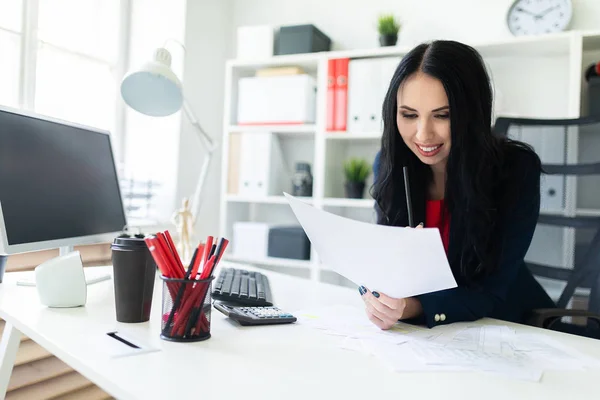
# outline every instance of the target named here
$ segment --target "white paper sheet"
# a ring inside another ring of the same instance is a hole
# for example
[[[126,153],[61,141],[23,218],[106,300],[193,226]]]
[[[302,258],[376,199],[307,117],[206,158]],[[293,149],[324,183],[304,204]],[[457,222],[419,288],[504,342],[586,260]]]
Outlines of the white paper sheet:
[[[327,334],[332,335],[341,336],[354,339],[371,339],[396,344],[405,342],[409,339],[407,333],[424,331],[427,329],[403,323],[398,323],[389,330],[382,330],[372,323],[368,318],[364,309],[346,305],[336,305],[314,310],[296,310],[292,312],[298,319],[298,324],[309,326],[322,331]]]
[[[363,285],[372,291],[375,290],[395,298],[402,298],[457,287],[447,259],[439,231],[435,228],[416,229],[399,227],[392,227],[367,223],[346,218],[318,209],[284,193],[292,209],[322,261],[333,270],[352,281],[358,286]]]
[[[325,334],[338,336],[340,340],[339,345],[342,349],[363,353],[377,358],[392,371],[404,372],[447,371],[469,371],[503,376],[509,378],[536,382],[540,381],[545,371],[552,370],[584,370],[590,368],[600,368],[600,360],[592,358],[558,342],[543,334],[518,334],[514,329],[501,325],[475,325],[467,322],[439,326],[431,329],[399,322],[391,330],[380,330],[369,321],[363,309],[347,305],[336,305],[317,309],[297,310],[293,314],[298,316],[298,324],[317,329]]]

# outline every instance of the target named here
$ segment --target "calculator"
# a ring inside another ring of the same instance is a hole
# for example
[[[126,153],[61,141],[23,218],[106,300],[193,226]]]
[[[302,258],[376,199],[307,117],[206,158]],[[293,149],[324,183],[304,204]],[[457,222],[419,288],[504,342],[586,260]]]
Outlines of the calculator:
[[[254,306],[232,305],[221,302],[214,302],[213,304],[215,308],[225,315],[244,326],[257,325],[283,324],[296,322],[297,318],[275,306]]]

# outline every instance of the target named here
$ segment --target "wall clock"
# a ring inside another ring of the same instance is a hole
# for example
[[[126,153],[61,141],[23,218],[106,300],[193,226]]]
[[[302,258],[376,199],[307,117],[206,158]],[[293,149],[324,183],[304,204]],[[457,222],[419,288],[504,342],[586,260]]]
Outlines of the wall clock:
[[[573,12],[573,8],[571,0],[515,0],[509,9],[507,15],[507,24],[510,31],[515,36],[544,34],[560,32],[566,30],[571,20]]]

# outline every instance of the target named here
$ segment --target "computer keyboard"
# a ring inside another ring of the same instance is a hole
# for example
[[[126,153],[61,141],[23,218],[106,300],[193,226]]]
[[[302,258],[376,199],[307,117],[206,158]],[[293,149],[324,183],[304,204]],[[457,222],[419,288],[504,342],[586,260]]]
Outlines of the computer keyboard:
[[[273,302],[270,285],[267,277],[258,272],[250,271],[234,268],[223,268],[220,272],[215,282],[212,294],[213,299],[235,303],[240,305],[257,306],[273,306]]]

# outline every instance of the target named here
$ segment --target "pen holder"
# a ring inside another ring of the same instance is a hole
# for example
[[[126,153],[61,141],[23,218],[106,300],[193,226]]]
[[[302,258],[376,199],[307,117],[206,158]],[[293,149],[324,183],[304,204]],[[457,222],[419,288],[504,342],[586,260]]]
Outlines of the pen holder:
[[[211,297],[213,277],[203,280],[181,279],[167,278],[161,275],[163,283],[162,304],[161,339],[178,342],[192,342],[205,340],[210,338],[211,304]]]

